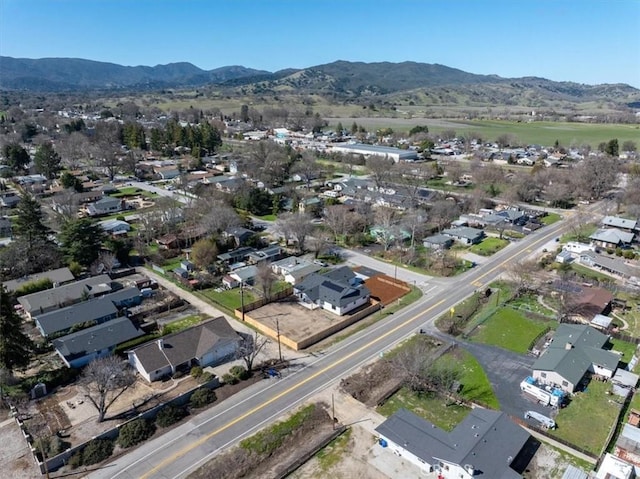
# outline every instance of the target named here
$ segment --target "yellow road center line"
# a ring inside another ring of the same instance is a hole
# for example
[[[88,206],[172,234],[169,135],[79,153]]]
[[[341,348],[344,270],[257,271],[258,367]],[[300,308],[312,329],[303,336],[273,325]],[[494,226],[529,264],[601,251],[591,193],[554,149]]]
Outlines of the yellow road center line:
[[[376,343],[387,337],[411,323],[421,316],[436,308],[446,300],[443,299],[425,310],[415,315],[392,329],[347,355],[301,381],[282,392],[231,421],[178,451],[162,461],[140,477],[142,479],[146,479],[167,465],[173,462],[204,443],[214,436],[222,432],[288,394],[351,358]]]

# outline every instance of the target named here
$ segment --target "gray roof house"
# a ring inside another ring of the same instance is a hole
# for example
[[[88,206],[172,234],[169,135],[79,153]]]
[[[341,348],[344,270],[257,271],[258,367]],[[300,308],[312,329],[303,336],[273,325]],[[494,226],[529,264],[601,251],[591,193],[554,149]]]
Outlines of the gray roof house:
[[[224,235],[228,238],[233,238],[237,247],[242,245],[256,234],[255,232],[249,229],[242,227],[232,227],[224,230]]]
[[[207,321],[193,327],[147,343],[128,352],[129,363],[148,381],[153,382],[165,376],[174,374],[179,369],[187,369],[195,365],[204,367],[220,363],[234,356],[242,338],[230,325],[223,316]]]
[[[82,301],[83,299],[87,299],[111,292],[114,288],[109,275],[103,274],[50,289],[22,296],[18,300],[25,312],[31,316],[44,313]]]
[[[613,376],[618,366],[621,354],[603,349],[608,341],[608,336],[587,325],[561,324],[556,331],[551,343],[533,365],[533,377],[540,382],[558,387],[569,393],[575,392],[586,373],[591,372],[609,378]]]
[[[14,280],[6,281],[2,283],[9,292],[15,291],[26,284],[46,279],[48,279],[52,282],[54,286],[59,286],[72,281],[75,279],[69,268],[65,267],[29,275]]]
[[[617,247],[631,244],[634,238],[634,233],[624,231],[614,228],[609,228],[605,229],[597,229],[589,238],[599,246],[606,247]]]
[[[443,234],[451,237],[457,241],[464,244],[469,245],[480,243],[485,236],[484,230],[468,227],[460,227],[458,228],[443,229],[442,234]]]
[[[355,273],[345,265],[323,274],[312,273],[294,287],[294,293],[298,298],[301,305],[310,309],[322,308],[338,315],[343,315],[367,303],[370,298],[370,292],[363,283],[361,279],[356,277]]]
[[[136,327],[128,317],[120,317],[99,325],[88,328],[54,340],[53,345],[59,355],[67,366],[73,368],[79,368],[89,363],[94,359],[111,354],[117,345],[143,335],[143,331]]]
[[[618,258],[614,258],[598,254],[592,251],[583,251],[579,256],[580,263],[624,278],[640,278],[640,268],[632,265]]]
[[[423,239],[423,247],[438,250],[447,249],[452,245],[454,241],[452,237],[444,234],[436,234]]]
[[[87,205],[86,209],[89,216],[97,216],[109,214],[117,212],[122,211],[124,202],[120,199],[106,196],[97,201]]]
[[[515,479],[523,477],[515,468],[523,469],[523,464],[528,458],[524,448],[531,436],[525,430],[512,422],[505,413],[475,407],[453,431],[447,432],[405,409],[400,409],[374,430],[381,436],[379,443],[415,465],[426,473],[437,471],[442,477],[453,478],[472,479],[477,476],[489,479]]]
[[[615,216],[606,216],[602,219],[601,224],[606,227],[610,227],[617,228],[631,232],[638,231],[638,221],[619,217]]]
[[[323,268],[319,265],[303,258],[299,258],[294,256],[291,256],[271,263],[272,271],[276,274],[282,275],[285,281],[294,285],[305,279],[309,275]]]
[[[35,316],[34,319],[36,325],[44,337],[67,332],[76,326],[88,323],[92,323],[99,324],[108,321],[117,317],[119,312],[118,308],[105,295],[98,298],[75,304],[71,306],[59,309]]]

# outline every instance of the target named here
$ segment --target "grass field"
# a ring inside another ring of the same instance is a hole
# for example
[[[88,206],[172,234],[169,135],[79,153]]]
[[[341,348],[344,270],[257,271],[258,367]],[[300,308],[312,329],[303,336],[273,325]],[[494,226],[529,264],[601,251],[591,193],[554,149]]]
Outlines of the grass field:
[[[610,384],[596,381],[591,381],[586,391],[577,394],[571,399],[571,403],[565,408],[561,409],[555,419],[557,425],[557,429],[549,431],[552,436],[556,436],[581,447],[597,455],[601,453],[610,430],[613,426],[620,408],[612,402],[612,396],[605,394],[610,388]]]
[[[540,221],[546,226],[548,226],[556,222],[561,220],[561,216],[559,214],[555,213],[548,213],[546,216],[542,217]]]
[[[444,398],[435,394],[418,394],[406,388],[402,388],[388,399],[382,406],[378,407],[378,412],[383,415],[388,417],[400,409],[404,408],[429,421],[444,430],[450,431],[466,417],[470,410],[469,408],[463,406],[459,406]]]
[[[240,288],[236,288],[229,290],[224,290],[220,292],[215,291],[215,289],[210,289],[199,292],[201,295],[226,309],[229,313],[233,315],[233,311],[241,306],[241,299]],[[244,289],[244,303],[248,304],[256,300],[257,298],[250,290]]]
[[[460,368],[461,374],[459,380],[462,385],[462,389],[460,395],[465,399],[469,401],[477,402],[493,409],[499,409],[499,403],[494,393],[490,383],[483,369],[474,356],[462,349],[457,348],[438,358],[438,361],[448,364],[455,364]]]
[[[470,249],[471,252],[482,256],[490,256],[497,252],[509,244],[508,240],[492,237],[484,238],[481,243],[472,246]]]
[[[509,350],[522,354],[527,352],[532,341],[542,333],[549,325],[544,321],[529,319],[516,310],[509,307],[498,309],[492,316],[476,329],[471,339],[476,342],[497,346]]]

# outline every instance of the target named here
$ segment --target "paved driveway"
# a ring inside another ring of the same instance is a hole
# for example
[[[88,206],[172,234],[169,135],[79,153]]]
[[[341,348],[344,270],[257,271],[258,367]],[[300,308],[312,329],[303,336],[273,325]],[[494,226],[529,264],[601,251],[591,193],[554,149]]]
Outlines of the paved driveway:
[[[498,347],[483,344],[447,339],[454,342],[472,354],[478,361],[486,373],[499,402],[501,411],[516,417],[523,418],[524,412],[528,410],[537,411],[547,416],[552,416],[553,409],[539,405],[520,391],[520,384],[523,379],[531,374],[533,364],[536,358],[531,356],[518,354]]]

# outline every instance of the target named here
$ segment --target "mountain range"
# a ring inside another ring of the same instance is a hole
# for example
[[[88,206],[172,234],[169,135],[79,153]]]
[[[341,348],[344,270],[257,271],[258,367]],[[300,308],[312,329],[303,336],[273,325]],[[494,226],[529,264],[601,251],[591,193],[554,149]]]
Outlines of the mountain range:
[[[237,66],[227,66],[211,70],[204,70],[186,62],[153,66],[126,66],[82,59],[60,58],[24,59],[0,56],[0,90],[19,90],[47,92],[106,90],[153,90],[171,88],[202,87],[209,85],[240,91],[244,94],[286,93],[317,94],[343,98],[384,97],[391,99],[426,99],[434,103],[491,104],[513,104],[534,106],[538,103],[556,100],[580,103],[592,101],[607,101],[622,106],[640,101],[640,90],[625,84],[588,85],[571,82],[559,82],[536,77],[506,78],[495,75],[478,75],[442,65],[412,62],[392,63],[387,62],[371,63],[341,61],[300,69],[288,69],[272,72]],[[462,89],[464,98],[459,98]]]

